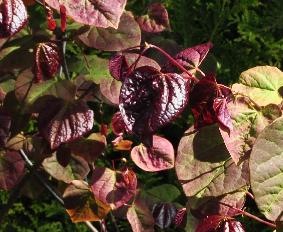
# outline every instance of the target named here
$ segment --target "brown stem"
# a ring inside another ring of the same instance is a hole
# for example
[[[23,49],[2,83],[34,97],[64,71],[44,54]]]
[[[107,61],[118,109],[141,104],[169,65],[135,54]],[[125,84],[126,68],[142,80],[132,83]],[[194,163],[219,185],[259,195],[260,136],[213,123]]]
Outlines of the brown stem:
[[[200,81],[195,77],[187,70],[181,65],[169,54],[162,49],[157,46],[156,46],[152,44],[147,44],[145,45],[149,47],[149,48],[153,48],[159,51],[160,52],[169,59],[169,61],[182,71],[186,73],[190,78],[196,82]]]
[[[264,220],[258,217],[243,210],[237,208],[225,203],[221,202],[218,202],[221,204],[237,211],[241,214],[251,218],[270,227],[275,228],[276,228],[276,225],[275,224]]]

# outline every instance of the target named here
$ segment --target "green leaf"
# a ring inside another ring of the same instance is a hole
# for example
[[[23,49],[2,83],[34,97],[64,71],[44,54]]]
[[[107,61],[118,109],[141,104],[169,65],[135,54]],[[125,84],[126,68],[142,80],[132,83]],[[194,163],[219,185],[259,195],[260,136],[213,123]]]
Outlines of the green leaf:
[[[270,125],[264,129],[264,131],[260,134],[255,143],[250,157],[250,175],[252,191],[253,191],[257,205],[260,210],[269,220],[276,221],[283,221],[283,149],[283,117],[276,120]]]
[[[146,190],[147,195],[160,201],[165,202],[172,202],[178,198],[181,194],[180,190],[175,186],[171,184],[164,184],[152,188],[148,190]]]
[[[282,96],[280,96],[279,92],[279,88],[283,86],[283,72],[276,67],[268,66],[258,66],[247,70],[240,75],[239,84],[235,84],[232,86],[232,90],[240,93],[245,95],[249,97],[260,106],[264,106],[272,103],[275,104],[280,104],[282,100]]]

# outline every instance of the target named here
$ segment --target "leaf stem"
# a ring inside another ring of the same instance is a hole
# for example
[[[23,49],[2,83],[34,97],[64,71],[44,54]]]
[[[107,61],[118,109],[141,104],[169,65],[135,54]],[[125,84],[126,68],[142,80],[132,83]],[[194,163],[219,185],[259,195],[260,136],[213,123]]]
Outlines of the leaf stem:
[[[52,188],[40,175],[36,170],[34,167],[34,165],[30,160],[23,150],[24,149],[20,149],[20,153],[22,157],[25,161],[27,163],[28,167],[31,172],[43,185],[56,199],[60,204],[64,206],[64,202],[62,199]],[[85,221],[85,223],[92,232],[98,232],[98,231],[89,221]]]
[[[162,49],[155,45],[151,44],[146,44],[146,47],[152,48],[157,50],[161,53],[168,59],[169,59],[169,61],[182,71],[186,73],[190,78],[196,82],[200,81],[195,77],[187,70],[181,65],[169,54]]]
[[[66,45],[67,41],[65,40],[61,41],[60,42],[60,48],[61,52],[62,64],[63,72],[65,76],[66,79],[69,80],[70,80],[70,77],[68,68],[65,55],[66,51]],[[63,36],[64,38],[64,35]]]
[[[241,214],[251,218],[270,227],[275,228],[276,228],[276,225],[275,224],[262,219],[258,217],[243,210],[237,208],[225,203],[221,202],[218,203],[221,204],[237,211]]]

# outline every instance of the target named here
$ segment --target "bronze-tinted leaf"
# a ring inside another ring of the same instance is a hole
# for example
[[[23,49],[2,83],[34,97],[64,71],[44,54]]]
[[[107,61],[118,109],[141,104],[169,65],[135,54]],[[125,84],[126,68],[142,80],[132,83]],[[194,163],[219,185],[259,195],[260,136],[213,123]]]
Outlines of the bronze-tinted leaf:
[[[137,182],[136,174],[132,170],[126,169],[119,171],[114,171],[108,168],[96,167],[93,173],[92,182],[91,188],[96,198],[100,200],[106,204],[108,204],[113,208],[118,208],[122,206],[126,203],[136,194]]]
[[[118,106],[119,102],[119,96],[122,83],[121,82],[116,80],[117,79],[110,78],[106,78],[108,79],[102,79],[100,83],[100,91],[103,97],[103,100],[107,103],[116,106]]]
[[[39,123],[39,131],[50,144],[51,149],[56,149],[60,144],[68,142],[80,138],[85,134],[91,130],[93,126],[94,118],[93,111],[89,109],[87,105],[83,101],[66,102],[61,99],[57,98],[51,98],[45,103],[49,105],[48,109],[44,108],[39,111],[39,115],[38,119]]]
[[[26,9],[22,0],[2,0],[0,3],[0,38],[3,38],[12,36],[22,29],[25,25],[27,22],[27,13]]]
[[[10,151],[4,152],[2,151],[0,154],[0,188],[5,190],[9,190],[16,186],[23,176],[25,172],[25,163],[21,156],[18,152],[14,151]]]
[[[131,12],[124,12],[121,18],[118,29],[108,28],[107,29],[96,27],[92,27],[85,33],[80,35],[79,38],[83,43],[89,47],[91,47],[106,51],[119,51],[131,47],[140,45],[141,39],[141,34],[139,26],[135,20]]]
[[[60,5],[64,5],[66,9],[67,15],[71,17],[76,21],[81,23],[95,26],[104,28],[111,27],[117,28],[119,23],[120,18],[126,4],[126,0],[113,0],[109,1],[89,0],[85,1],[79,0],[65,0],[61,1],[53,0],[46,0],[46,3],[59,11]]]
[[[153,135],[153,145],[151,148],[147,147],[142,144],[139,145],[134,147],[131,152],[131,157],[135,164],[139,167],[145,171],[153,172],[165,170],[173,168],[174,166],[175,159],[174,154],[174,149],[172,145],[167,139],[157,136]]]
[[[35,61],[34,70],[33,70],[37,81],[48,79],[52,78],[58,71],[61,65],[61,55],[59,50],[59,46],[54,42],[47,42],[43,43],[40,43],[36,46],[35,51]]]
[[[108,213],[109,213],[110,209],[108,205],[103,203],[94,197],[90,190],[90,188],[86,182],[78,180],[73,180],[68,186],[65,190],[63,194],[63,198],[64,204],[70,217],[72,222],[95,221],[99,221],[105,218]]]
[[[170,29],[169,18],[168,13],[165,7],[162,3],[151,3],[153,4],[149,5],[147,15],[142,15],[144,16],[137,17],[137,21],[139,24],[142,30],[146,32],[155,32],[155,33],[164,31],[166,29]]]

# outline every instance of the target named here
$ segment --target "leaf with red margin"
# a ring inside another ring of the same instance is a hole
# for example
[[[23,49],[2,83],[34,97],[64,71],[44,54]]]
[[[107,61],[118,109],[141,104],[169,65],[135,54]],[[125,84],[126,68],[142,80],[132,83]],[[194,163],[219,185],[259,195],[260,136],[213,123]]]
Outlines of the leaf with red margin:
[[[116,54],[110,58],[109,61],[109,70],[112,77],[119,81],[123,81],[124,76],[127,71],[129,67],[129,66],[124,55],[120,54]]]
[[[47,4],[59,11],[60,5],[64,5],[66,9],[67,15],[71,17],[76,21],[83,24],[86,24],[104,28],[111,27],[117,28],[122,14],[124,10],[127,0],[113,0],[109,1],[91,0],[64,0],[60,1],[56,0],[46,0]]]
[[[152,172],[160,171],[170,169],[174,167],[174,163],[175,159],[174,154],[174,150],[173,146],[167,139],[154,135],[153,138],[153,145],[151,149],[147,147],[142,144],[139,145],[134,147],[131,152],[131,157],[134,162],[137,166],[145,171]]]
[[[107,29],[95,27],[91,27],[88,31],[80,35],[79,34],[79,38],[86,46],[106,51],[121,51],[121,50],[140,45],[141,39],[141,34],[140,29],[131,12],[124,12],[122,16],[120,21],[119,26],[116,30],[112,28],[107,28]]]
[[[91,187],[95,197],[106,204],[110,205],[112,209],[121,207],[130,200],[131,200],[136,193],[137,183],[137,178],[135,173],[131,170],[127,169],[119,171],[114,171],[110,169],[101,167],[95,167],[93,174]]]
[[[34,69],[33,71],[37,81],[43,80],[50,79],[57,73],[61,65],[61,57],[59,47],[56,42],[46,42],[44,43],[40,43],[36,46],[35,51],[35,62]]]
[[[217,97],[219,98],[215,98],[213,104],[213,108],[217,117],[219,123],[221,127],[222,127],[230,132],[233,129],[232,122],[229,110],[228,111],[227,102],[228,104],[227,98],[223,97]]]
[[[21,156],[18,152],[14,151],[6,151],[8,152],[1,151],[0,154],[0,188],[4,190],[9,190],[16,186],[21,179],[24,175],[25,171],[25,163]]]
[[[2,0],[0,3],[0,38],[3,38],[12,36],[18,32],[24,27],[27,22],[28,16],[27,17],[27,12],[24,4],[22,0]]]
[[[116,136],[119,136],[123,134],[126,129],[126,126],[123,120],[121,113],[119,111],[115,113],[112,117],[111,123],[113,132]]]
[[[154,232],[154,219],[149,209],[143,202],[139,201],[135,201],[133,205],[128,209],[127,214],[127,218],[134,232]]]
[[[71,143],[69,145],[70,148],[72,153],[78,156],[80,156],[84,158],[87,162],[92,163],[102,154],[105,149],[107,145],[106,137],[105,136],[100,134],[101,133],[92,133],[86,138],[82,138]]]
[[[213,215],[209,216],[200,221],[196,229],[196,232],[211,232],[215,231],[222,232],[245,232],[243,225],[240,222],[236,221],[235,220],[235,219],[230,217],[218,215]]]
[[[119,108],[128,131],[140,137],[141,141],[147,146],[152,147],[152,136],[157,130],[177,117],[183,110],[187,103],[189,90],[190,88],[188,80],[183,79],[183,77],[175,73],[165,74],[161,73],[155,68],[148,66],[144,66],[136,69],[125,80],[121,88],[119,102],[120,100]]]
[[[149,5],[147,15],[145,15],[141,16],[136,19],[139,24],[142,31],[156,33],[164,31],[165,29],[169,29],[170,31],[170,26],[168,13],[165,7],[162,3],[153,3]]]
[[[88,174],[90,170],[88,164],[83,158],[76,156],[71,156],[68,165],[64,167],[58,162],[56,153],[52,155],[54,156],[45,159],[42,163],[44,170],[48,173],[54,178],[58,180],[62,181],[66,183],[69,183],[74,180],[83,180]]]
[[[146,56],[140,56],[140,54],[134,53],[124,53],[126,60],[127,61],[129,65],[131,65],[136,62],[136,61],[139,57],[138,63],[137,61],[135,68],[141,67],[144,66],[150,66],[159,70],[161,69],[160,65],[154,60]]]
[[[100,91],[105,102],[111,105],[118,106],[119,102],[119,97],[120,91],[122,84],[121,82],[116,80],[117,79],[110,78],[106,78],[108,79],[102,79],[100,83]]]
[[[177,62],[186,68],[192,70],[197,69],[201,64],[207,55],[209,51],[213,46],[212,42],[208,42],[203,44],[202,44],[194,46],[195,47],[188,48],[180,52],[176,55],[174,57]],[[172,72],[173,69],[174,71],[174,66],[170,63],[168,62],[162,69],[162,71]]]
[[[10,131],[12,119],[10,114],[3,109],[3,107],[0,107],[0,148],[1,148],[5,147],[6,141],[7,143],[8,138],[10,135]]]
[[[94,121],[94,116],[93,111],[89,109],[87,105],[83,101],[79,101],[67,102],[61,99],[53,97],[44,102],[49,106],[48,109],[44,108],[39,111],[38,124],[39,122],[39,131],[50,144],[51,149],[56,149],[60,144],[68,142],[73,141],[81,137],[92,129]]]
[[[90,190],[90,188],[86,182],[79,180],[73,180],[68,186],[63,193],[63,197],[64,205],[73,223],[74,222],[95,221],[99,221],[105,218],[110,211],[110,207],[106,204],[102,203],[102,202],[95,198]]]
[[[173,222],[175,218],[177,211],[177,210],[174,204],[170,203],[156,203],[158,204],[154,204],[152,210],[153,217],[155,221],[155,224],[161,228],[162,229],[168,228]]]

